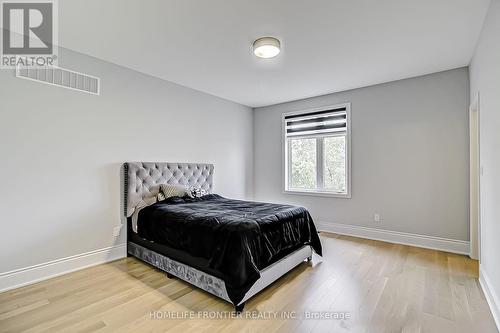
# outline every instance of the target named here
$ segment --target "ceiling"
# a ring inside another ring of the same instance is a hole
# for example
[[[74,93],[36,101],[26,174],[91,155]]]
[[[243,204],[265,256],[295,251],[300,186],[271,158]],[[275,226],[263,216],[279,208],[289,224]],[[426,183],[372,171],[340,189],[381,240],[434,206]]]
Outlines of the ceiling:
[[[59,28],[61,46],[189,87],[252,107],[263,106],[421,75],[469,65],[490,0],[230,0],[142,0],[75,0],[60,1]],[[282,41],[282,53],[274,59],[258,59],[252,53],[252,40],[265,35],[275,36]]]

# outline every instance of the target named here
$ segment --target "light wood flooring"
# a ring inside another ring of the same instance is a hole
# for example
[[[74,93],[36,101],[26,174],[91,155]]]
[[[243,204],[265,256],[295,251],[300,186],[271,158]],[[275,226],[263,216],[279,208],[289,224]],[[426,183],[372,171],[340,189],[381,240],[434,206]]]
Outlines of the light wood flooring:
[[[324,258],[315,256],[312,263],[303,263],[248,302],[240,318],[231,318],[233,306],[177,279],[167,279],[165,274],[133,258],[128,258],[86,269],[0,294],[0,332],[243,332],[453,332],[498,332],[477,279],[477,262],[463,256],[437,251],[322,233],[321,238],[324,249]],[[297,319],[307,313],[316,315],[349,316],[343,319]],[[197,319],[167,319],[173,315]],[[224,316],[228,318],[206,319],[202,316]]]

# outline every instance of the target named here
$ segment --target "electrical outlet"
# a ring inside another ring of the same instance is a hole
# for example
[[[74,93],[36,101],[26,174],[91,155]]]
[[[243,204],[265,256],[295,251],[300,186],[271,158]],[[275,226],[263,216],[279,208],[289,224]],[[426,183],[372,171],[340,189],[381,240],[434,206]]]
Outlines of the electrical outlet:
[[[113,230],[113,235],[114,237],[118,237],[120,234],[120,230],[121,232],[122,225],[118,225],[114,227]]]
[[[374,220],[374,222],[379,222],[381,221],[381,217],[379,213],[375,213],[373,218]]]

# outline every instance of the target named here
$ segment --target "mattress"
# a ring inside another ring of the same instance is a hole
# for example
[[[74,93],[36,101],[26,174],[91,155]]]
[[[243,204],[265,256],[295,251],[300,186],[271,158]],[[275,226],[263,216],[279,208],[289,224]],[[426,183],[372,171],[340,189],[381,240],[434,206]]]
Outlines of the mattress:
[[[233,303],[237,304],[260,276],[261,270],[301,247],[309,244],[317,254],[322,255],[321,244],[312,219],[308,211],[302,207],[228,199],[214,193],[200,198],[184,198],[174,197],[152,205],[141,210],[137,219],[138,233],[128,240],[141,242],[141,245],[224,280],[229,297]]]

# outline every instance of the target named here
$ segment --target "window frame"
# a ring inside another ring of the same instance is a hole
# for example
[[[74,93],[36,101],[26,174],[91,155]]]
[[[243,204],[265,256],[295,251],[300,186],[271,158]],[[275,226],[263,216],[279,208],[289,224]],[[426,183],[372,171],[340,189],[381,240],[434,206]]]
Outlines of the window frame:
[[[284,194],[308,195],[351,199],[351,169],[352,165],[351,160],[351,103],[343,103],[341,104],[328,105],[316,108],[287,112],[282,114],[282,189]],[[323,163],[319,162],[324,160],[322,157],[324,152],[323,145],[323,140],[316,140],[316,186],[319,188],[312,190],[289,188],[290,177],[291,173],[291,158],[289,151],[290,140],[296,138],[321,138],[339,136],[344,134],[339,134],[331,133],[306,135],[287,138],[286,133],[286,124],[285,117],[288,116],[314,112],[331,110],[338,108],[346,108],[346,119],[347,123],[346,130],[346,192],[344,193],[328,190],[318,189],[323,187],[322,181],[324,177],[323,173]]]

